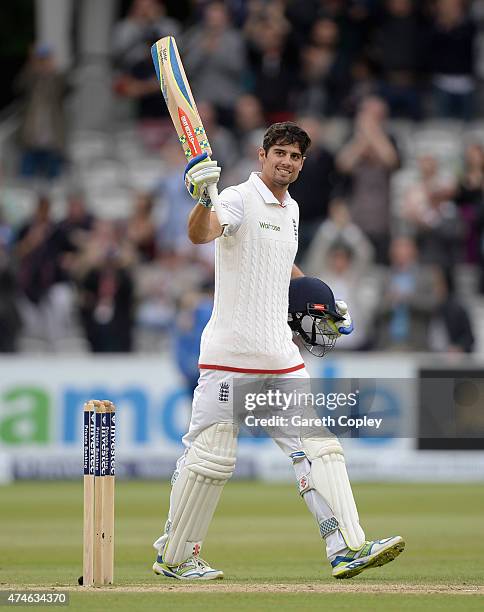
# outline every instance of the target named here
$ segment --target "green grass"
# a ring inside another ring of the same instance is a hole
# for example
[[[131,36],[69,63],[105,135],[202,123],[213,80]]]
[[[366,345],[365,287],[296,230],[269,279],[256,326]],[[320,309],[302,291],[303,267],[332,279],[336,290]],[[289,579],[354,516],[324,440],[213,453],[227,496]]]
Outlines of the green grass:
[[[482,548],[484,540],[484,487],[480,485],[443,485],[365,484],[354,487],[363,526],[369,539],[398,533],[406,537],[407,549],[394,563],[365,573],[351,581],[335,581],[331,576],[316,526],[294,486],[233,482],[226,487],[202,555],[225,571],[227,585],[251,585],[259,583],[286,583],[293,592],[301,585],[335,585],[349,591],[336,593],[286,592],[210,592],[210,584],[205,585],[202,593],[176,592],[183,584],[176,582],[172,592],[143,591],[143,587],[171,584],[151,573],[154,554],[151,543],[161,532],[167,509],[169,486],[153,482],[118,482],[116,502],[116,585],[138,585],[141,592],[72,592],[70,609],[164,610],[270,610],[311,610],[337,603],[337,609],[438,610],[475,610],[484,608],[484,598],[476,595],[449,594],[371,593],[372,585],[435,585],[463,587],[484,584],[482,569]],[[0,585],[74,586],[81,571],[82,547],[82,487],[80,483],[48,482],[44,483],[17,483],[0,489]],[[355,585],[360,585],[365,592],[354,592]]]

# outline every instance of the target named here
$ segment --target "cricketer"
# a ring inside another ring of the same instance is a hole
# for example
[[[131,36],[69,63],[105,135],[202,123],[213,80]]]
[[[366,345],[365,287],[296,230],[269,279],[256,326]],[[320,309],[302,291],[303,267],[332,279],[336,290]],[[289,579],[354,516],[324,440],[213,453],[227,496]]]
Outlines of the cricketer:
[[[294,262],[298,244],[299,209],[287,189],[298,177],[311,141],[307,133],[292,122],[274,123],[266,131],[259,152],[260,172],[253,172],[245,183],[222,190],[217,214],[213,213],[208,189],[219,182],[221,168],[204,153],[193,158],[185,168],[185,183],[196,203],[189,216],[188,235],[193,244],[215,241],[215,295],[212,315],[202,335],[199,364],[200,376],[194,394],[189,429],[183,440],[186,450],[179,459],[173,476],[169,512],[164,531],[154,544],[157,554],[153,569],[156,574],[177,579],[209,580],[223,577],[223,571],[215,569],[199,555],[224,485],[235,471],[237,430],[233,414],[233,387],[236,380],[258,377],[263,381],[291,379],[307,383],[309,376],[297,345],[291,336],[295,332],[311,352],[322,357],[338,336],[349,334],[353,328],[346,304],[335,300],[329,287],[317,279],[306,278]],[[350,578],[369,568],[384,565],[402,552],[405,544],[400,535],[367,542],[361,525],[346,468],[342,446],[335,436],[321,429],[321,434],[309,436],[274,436],[275,441],[292,462],[301,494],[315,518],[334,578]],[[305,317],[310,317],[310,327],[304,324]]]

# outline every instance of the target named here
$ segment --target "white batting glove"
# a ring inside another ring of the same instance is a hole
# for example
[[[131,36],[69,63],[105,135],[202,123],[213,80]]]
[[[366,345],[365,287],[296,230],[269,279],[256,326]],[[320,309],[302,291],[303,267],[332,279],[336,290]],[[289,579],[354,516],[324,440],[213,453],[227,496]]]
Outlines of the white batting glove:
[[[348,335],[354,330],[353,326],[346,302],[340,300],[335,301],[336,308],[336,312],[344,319],[337,321],[333,321],[328,316],[327,322],[330,327],[336,334],[341,335]]]
[[[184,174],[185,184],[189,193],[193,199],[198,200],[210,201],[207,186],[218,183],[220,176],[221,170],[216,161],[209,160],[206,152],[194,158],[187,164]]]
[[[335,322],[336,327],[338,331],[341,335],[349,335],[354,329],[351,317],[349,313],[347,303],[341,300],[336,300],[335,302],[337,311],[343,318],[343,320]]]

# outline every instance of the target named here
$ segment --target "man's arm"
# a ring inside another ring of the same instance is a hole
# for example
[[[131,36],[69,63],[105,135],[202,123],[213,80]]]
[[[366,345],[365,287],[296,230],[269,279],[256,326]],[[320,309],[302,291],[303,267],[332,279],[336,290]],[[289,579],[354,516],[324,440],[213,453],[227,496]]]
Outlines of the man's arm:
[[[305,276],[303,272],[301,271],[299,267],[294,264],[293,265],[291,275],[291,280],[297,278]]]
[[[190,213],[188,220],[188,237],[193,244],[202,244],[210,242],[219,237],[223,232],[223,227],[218,220],[216,214],[213,214],[211,208],[208,208],[200,204],[197,204]]]
[[[216,214],[212,214],[212,207],[208,190],[208,185],[217,185],[220,175],[221,169],[214,160],[210,160],[206,152],[192,159],[186,166],[184,176],[185,184],[190,195],[197,203],[190,213],[188,221],[188,236],[192,243],[197,244],[201,244],[210,242],[222,234],[223,228],[218,219]]]

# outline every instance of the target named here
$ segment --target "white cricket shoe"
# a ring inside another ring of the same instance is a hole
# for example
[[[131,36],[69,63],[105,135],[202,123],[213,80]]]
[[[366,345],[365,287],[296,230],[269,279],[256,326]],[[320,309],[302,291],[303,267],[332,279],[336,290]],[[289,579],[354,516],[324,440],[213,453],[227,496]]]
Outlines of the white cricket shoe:
[[[178,565],[167,565],[163,560],[161,554],[158,554],[157,558],[153,566],[153,570],[155,574],[177,579],[182,580],[206,580],[223,579],[224,576],[223,571],[212,568],[209,564],[198,556],[193,556]]]
[[[401,536],[393,536],[393,537],[372,541],[366,541],[364,545],[357,551],[350,551],[349,549],[342,555],[338,555],[331,563],[333,568],[332,573],[333,577],[341,579],[352,578],[368,568],[377,567],[381,566],[395,559],[405,549],[405,542]]]

